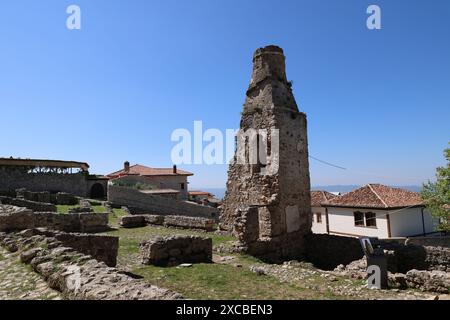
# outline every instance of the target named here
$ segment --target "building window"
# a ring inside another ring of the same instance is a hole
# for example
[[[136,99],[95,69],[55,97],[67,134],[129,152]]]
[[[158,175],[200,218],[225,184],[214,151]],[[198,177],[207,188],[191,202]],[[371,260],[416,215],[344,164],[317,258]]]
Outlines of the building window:
[[[355,211],[357,212],[354,212],[354,216],[355,226],[362,227],[376,228],[377,227],[376,220],[376,214],[372,212],[368,212],[364,213],[359,211]]]
[[[180,184],[180,189],[183,190],[185,189],[185,184],[183,183]]]
[[[355,226],[365,226],[364,215],[362,212],[358,211],[354,212],[354,218]]]
[[[367,212],[365,213],[366,227],[377,227],[376,220],[376,214],[372,212]]]
[[[321,213],[317,213],[315,214],[316,216],[316,222],[320,224],[321,222],[322,224],[322,217]]]

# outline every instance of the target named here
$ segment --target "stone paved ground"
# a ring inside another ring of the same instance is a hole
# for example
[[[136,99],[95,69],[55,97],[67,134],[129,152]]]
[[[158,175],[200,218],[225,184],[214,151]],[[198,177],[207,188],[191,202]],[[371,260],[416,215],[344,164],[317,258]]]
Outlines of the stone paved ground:
[[[0,247],[0,300],[60,300],[62,298],[60,293],[49,288],[45,281],[27,265],[21,263],[17,254],[11,253]]]

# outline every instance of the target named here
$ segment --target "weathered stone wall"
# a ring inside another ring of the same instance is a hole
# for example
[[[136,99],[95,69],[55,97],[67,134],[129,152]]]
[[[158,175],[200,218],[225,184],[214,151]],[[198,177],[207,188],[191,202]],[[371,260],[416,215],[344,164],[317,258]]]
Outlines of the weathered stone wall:
[[[111,267],[116,266],[119,243],[119,238],[113,236],[76,233],[69,233],[47,229],[48,228],[38,228],[34,229],[29,229],[19,232],[20,235],[28,237],[37,236],[43,236],[53,238],[60,242],[64,246],[72,248],[81,253],[92,256],[95,259],[102,262]]]
[[[209,219],[196,217],[174,216],[170,215],[164,217],[164,225],[167,226],[183,228],[188,229],[199,229],[209,231],[214,231],[215,220]]]
[[[193,203],[146,194],[134,189],[109,185],[108,188],[108,201],[116,206],[127,206],[133,214],[145,214],[168,215],[193,216],[211,218],[218,218],[218,209]]]
[[[413,245],[426,246],[443,247],[450,248],[450,236],[436,236],[432,237],[421,237],[405,238],[387,239],[382,241],[389,242],[397,242],[403,244],[409,244]]]
[[[412,269],[425,270],[450,271],[450,248],[427,246],[408,244],[407,245],[390,241],[381,241],[382,246],[384,249],[392,252],[389,265],[391,266],[390,271],[395,272],[405,273]]]
[[[64,174],[48,173],[28,173],[18,169],[10,168],[0,168],[0,190],[12,190],[24,188],[30,191],[40,192],[43,191],[48,191],[53,193],[64,192],[82,197],[87,196],[87,177],[88,173]]]
[[[0,244],[11,251],[19,251],[22,262],[28,264],[45,279],[51,288],[60,291],[67,299],[92,300],[156,300],[183,299],[181,295],[173,291],[150,285],[143,280],[137,280],[114,268],[109,267],[103,262],[99,262],[90,256],[79,252],[71,248],[63,246],[62,242],[53,237],[48,237],[44,235],[33,235],[27,231],[17,234],[0,234]]]
[[[395,273],[405,273],[413,269],[425,270],[450,271],[450,249],[442,247],[422,246],[409,244],[407,245],[393,241],[387,241],[381,240],[380,243],[383,248],[388,251],[388,270]],[[311,234],[306,237],[307,248],[306,253],[306,258],[316,266],[322,269],[331,270],[335,268],[339,265],[348,265],[352,262],[360,259],[364,257],[361,247],[357,238],[346,237],[323,234]]]
[[[171,237],[160,237],[147,241],[145,241],[140,244],[140,252],[143,264],[149,265],[166,266],[175,266],[184,263],[210,263],[212,260],[212,239],[192,236],[173,236]]]
[[[188,229],[198,229],[208,231],[215,231],[215,220],[211,219],[195,217],[178,216],[148,215],[129,215],[121,217],[119,223],[122,227],[127,228],[135,228],[144,227],[147,225],[161,225],[181,228]]]
[[[315,234],[311,233],[306,238],[307,246],[306,255],[307,260],[313,263],[317,267],[326,270],[331,270],[335,268],[340,264],[347,265],[353,261],[358,260],[364,257],[364,254],[362,250],[358,239],[354,238],[330,235],[326,234]]]
[[[70,194],[66,193],[62,193],[62,192],[54,194],[46,191],[42,192],[34,192],[23,189],[19,189],[15,191],[17,195],[16,198],[20,198],[31,201],[35,202],[48,203],[58,205],[74,205],[78,204],[78,198]],[[44,210],[47,211],[52,211],[50,210]]]
[[[89,213],[67,214],[60,214],[52,212],[38,212],[36,213],[29,209],[14,207],[16,206],[0,205],[0,231],[15,231],[42,227],[69,232],[101,232],[109,229],[108,224],[108,213]]]
[[[49,203],[37,202],[16,198],[14,198],[8,203],[11,205],[20,207],[24,207],[31,210],[38,212],[55,212],[57,211],[57,207],[53,204]]]
[[[311,230],[310,186],[306,115],[299,111],[285,72],[285,58],[282,49],[274,46],[270,46],[256,50],[253,60],[253,72],[241,118],[240,128],[243,133],[253,129],[267,131],[267,146],[260,141],[259,148],[265,147],[268,154],[266,165],[260,158],[257,164],[248,163],[249,147],[254,139],[246,136],[237,140],[245,142],[245,150],[239,148],[229,167],[227,187],[221,218],[221,229],[233,230],[237,237],[241,240],[248,253],[272,260],[296,259],[302,256],[305,248],[304,237]],[[277,139],[270,135],[278,130],[279,136],[278,149],[274,143]],[[245,155],[247,163],[239,163],[239,154]],[[248,235],[238,235],[243,232]]]

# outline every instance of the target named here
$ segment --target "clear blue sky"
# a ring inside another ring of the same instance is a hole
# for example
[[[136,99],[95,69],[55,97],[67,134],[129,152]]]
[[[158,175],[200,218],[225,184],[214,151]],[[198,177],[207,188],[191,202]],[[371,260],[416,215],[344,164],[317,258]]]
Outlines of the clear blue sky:
[[[372,182],[401,185],[417,184],[434,177],[435,167],[444,164],[443,151],[450,139],[450,0],[392,0],[299,1],[185,0],[107,0],[48,0],[44,1],[4,0],[0,6],[0,156],[50,158],[86,161],[91,165],[91,172],[105,174],[120,168],[125,160],[151,166],[171,166],[170,152],[174,144],[169,138],[175,128],[192,129],[194,120],[202,120],[206,128],[237,128],[251,73],[251,57],[256,48],[270,44],[280,45],[286,53],[288,78],[294,81],[294,93],[300,108],[308,115],[310,155],[349,168],[344,171],[311,160],[312,184],[362,184]],[[221,187],[225,185],[227,166],[197,166],[184,167],[196,174],[190,185],[197,187]],[[375,3],[382,8],[382,31],[371,31],[366,28],[366,7]],[[71,4],[80,5],[82,12],[82,28],[79,32],[66,29],[66,7]]]

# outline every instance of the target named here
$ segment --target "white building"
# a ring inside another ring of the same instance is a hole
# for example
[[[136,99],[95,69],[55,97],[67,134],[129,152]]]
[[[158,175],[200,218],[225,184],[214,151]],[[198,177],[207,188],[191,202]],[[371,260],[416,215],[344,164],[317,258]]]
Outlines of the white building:
[[[346,236],[368,236],[382,238],[387,238],[421,236],[435,232],[437,222],[426,209],[419,194],[411,191],[389,187],[378,184],[369,184],[341,196],[336,196],[326,192],[312,192],[312,209],[313,219],[312,232],[317,233],[325,233]]]

